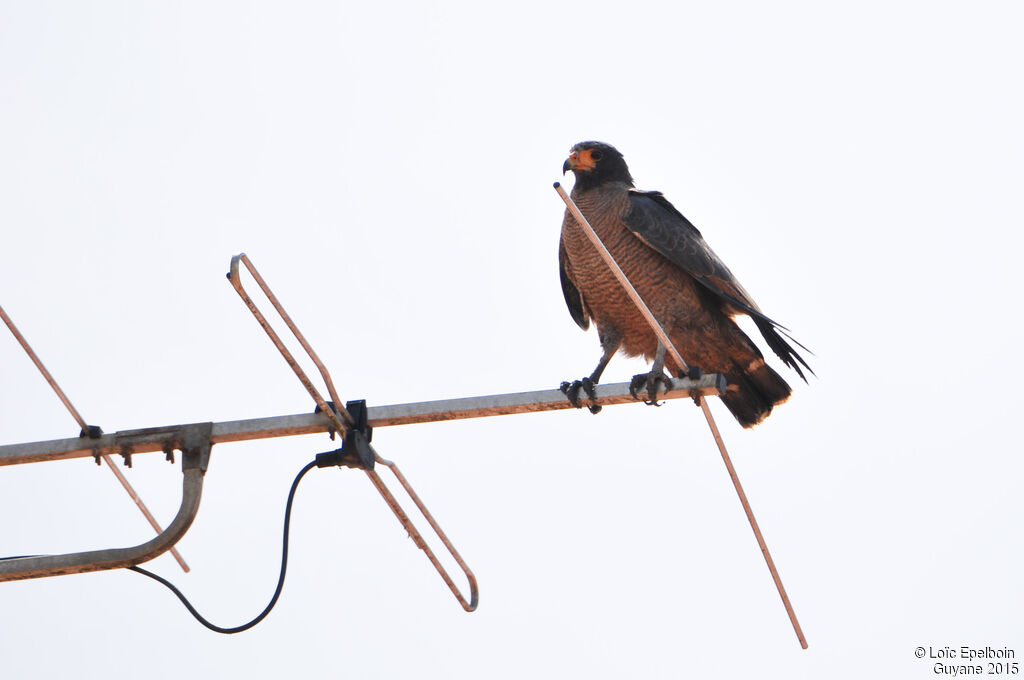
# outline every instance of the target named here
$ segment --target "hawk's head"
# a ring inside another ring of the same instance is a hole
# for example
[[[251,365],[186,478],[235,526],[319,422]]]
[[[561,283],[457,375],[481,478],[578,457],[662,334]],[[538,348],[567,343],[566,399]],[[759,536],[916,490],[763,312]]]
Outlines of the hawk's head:
[[[610,182],[621,182],[633,187],[633,180],[621,153],[609,144],[593,141],[579,142],[571,148],[569,156],[563,164],[563,174],[572,169],[576,179],[576,188],[584,190]]]

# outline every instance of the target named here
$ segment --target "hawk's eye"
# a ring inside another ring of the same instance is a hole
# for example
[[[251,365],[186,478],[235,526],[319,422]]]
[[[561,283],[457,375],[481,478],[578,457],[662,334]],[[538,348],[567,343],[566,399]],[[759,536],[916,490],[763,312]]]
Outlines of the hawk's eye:
[[[602,156],[601,152],[597,150],[593,150],[591,153],[591,158],[595,161],[599,161],[602,157]]]

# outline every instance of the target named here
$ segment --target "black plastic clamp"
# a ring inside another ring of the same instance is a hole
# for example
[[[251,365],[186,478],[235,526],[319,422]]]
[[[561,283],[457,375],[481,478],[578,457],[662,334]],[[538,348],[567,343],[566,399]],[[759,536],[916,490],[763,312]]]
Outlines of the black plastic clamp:
[[[317,454],[316,461],[318,467],[341,466],[358,469],[373,470],[375,462],[375,456],[370,444],[372,437],[372,427],[368,423],[367,407],[365,400],[354,400],[346,403],[345,407],[354,422],[344,433],[342,447],[332,451]]]
[[[696,366],[689,366],[687,371],[679,371],[678,378],[682,379],[687,378],[691,380],[699,380],[703,375],[702,369]]]
[[[678,371],[678,378],[683,379],[689,379],[695,381],[699,380],[703,375],[702,369],[696,366],[689,366],[687,371]],[[690,392],[690,396],[695,404],[699,406],[700,404],[700,392],[693,388]]]

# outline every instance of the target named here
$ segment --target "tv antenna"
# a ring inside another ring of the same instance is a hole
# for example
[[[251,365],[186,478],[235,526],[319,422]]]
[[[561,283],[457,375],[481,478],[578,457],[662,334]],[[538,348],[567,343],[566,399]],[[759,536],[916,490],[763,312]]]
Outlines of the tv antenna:
[[[425,554],[464,610],[472,613],[480,603],[476,578],[396,464],[380,456],[370,443],[373,429],[388,426],[573,408],[559,389],[369,407],[362,401],[350,401],[343,405],[327,369],[244,252],[231,258],[229,281],[316,404],[315,412],[216,423],[207,422],[129,430],[106,434],[83,419],[1,307],[0,316],[81,428],[79,437],[0,446],[0,466],[91,457],[100,465],[102,461],[112,470],[158,535],[138,546],[64,554],[0,559],[0,582],[118,568],[134,567],[170,550],[185,572],[189,568],[174,547],[187,531],[197,513],[211,449],[214,444],[317,433],[341,434],[343,447],[317,456],[316,467],[341,466],[363,470],[413,541]],[[705,397],[724,394],[726,384],[721,374],[706,374],[694,377],[669,379],[669,385],[658,385],[658,399],[693,398],[704,415],[800,643],[805,650],[807,642]],[[129,468],[132,455],[161,451],[173,463],[175,450],[182,452],[183,491],[179,510],[167,528],[161,528],[110,456],[120,455]],[[688,365],[570,197],[556,181],[556,191],[677,365],[686,372]],[[468,598],[459,588],[375,468],[380,464],[391,472],[470,584]],[[243,266],[318,370],[330,400],[317,388],[252,299],[242,282]],[[635,402],[629,383],[597,384],[593,404],[604,406]],[[227,633],[246,629],[266,615],[279,594],[284,575],[284,567],[272,604],[254,622],[234,629],[217,629],[195,614],[207,626]],[[182,595],[174,590],[195,615]]]

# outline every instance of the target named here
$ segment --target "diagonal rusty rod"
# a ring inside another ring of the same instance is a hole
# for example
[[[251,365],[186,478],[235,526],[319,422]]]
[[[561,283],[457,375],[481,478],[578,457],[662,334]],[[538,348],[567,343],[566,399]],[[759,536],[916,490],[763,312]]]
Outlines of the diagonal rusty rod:
[[[88,432],[89,428],[85,420],[75,408],[59,385],[52,376],[2,307],[0,307],[0,316],[61,401],[79,425],[83,436]],[[102,458],[151,526],[158,535],[163,533],[163,529],[122,472],[117,467],[108,454],[102,454]],[[190,568],[175,547],[171,547],[170,552],[184,572],[189,572]]]
[[[799,641],[802,648],[807,649],[808,645],[763,536],[731,460],[712,414],[703,395],[699,395],[697,399],[711,431],[760,548]],[[554,187],[576,220],[652,329],[659,340],[671,354],[682,370],[686,371],[688,366],[663,329],[602,242],[589,222],[558,182],[554,182]]]
[[[83,434],[89,430],[85,420],[74,407],[66,395],[46,368],[10,318],[0,305],[0,316],[11,331],[15,338],[26,352],[63,404],[80,426]]]
[[[679,352],[675,349],[663,328],[624,273],[615,261],[613,257],[582,213],[561,186],[559,182],[555,182],[554,187],[578,223],[583,226],[584,232],[618,281],[653,331],[661,343],[671,352],[681,371],[687,372],[689,367]]]
[[[710,428],[745,512],[749,520],[758,543],[799,641],[802,648],[807,650],[808,644],[777,570],[768,548],[731,460],[706,400],[704,396],[700,394],[698,401]]]

